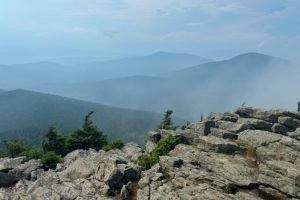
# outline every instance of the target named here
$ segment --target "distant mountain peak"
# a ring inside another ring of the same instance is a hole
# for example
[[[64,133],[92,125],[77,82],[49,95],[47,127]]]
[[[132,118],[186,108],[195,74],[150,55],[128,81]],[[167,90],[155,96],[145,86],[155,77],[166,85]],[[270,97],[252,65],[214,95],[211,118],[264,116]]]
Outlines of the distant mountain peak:
[[[232,59],[229,60],[241,60],[245,61],[249,60],[253,60],[253,59],[261,61],[266,60],[264,61],[271,60],[279,60],[284,61],[284,59],[279,58],[275,57],[265,54],[254,52],[247,52],[249,53],[245,53],[232,58]]]

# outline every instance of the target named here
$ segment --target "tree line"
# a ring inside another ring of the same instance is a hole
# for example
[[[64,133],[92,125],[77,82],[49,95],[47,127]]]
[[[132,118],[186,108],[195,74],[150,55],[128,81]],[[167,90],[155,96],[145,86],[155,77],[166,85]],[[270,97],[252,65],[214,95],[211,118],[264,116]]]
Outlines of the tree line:
[[[41,147],[30,147],[26,145],[20,140],[8,141],[4,141],[6,150],[0,152],[0,157],[9,157],[14,158],[20,156],[26,156],[30,159],[41,159],[41,163],[47,168],[55,168],[57,163],[62,162],[65,155],[75,150],[80,149],[87,150],[91,148],[97,150],[104,149],[102,150],[108,151],[112,149],[122,148],[125,143],[121,140],[116,140],[109,143],[106,134],[99,130],[93,123],[91,116],[94,112],[90,111],[84,118],[82,128],[77,128],[70,133],[65,135],[59,132],[55,126],[50,126],[48,130],[43,133],[43,141]],[[174,149],[176,145],[181,142],[176,138],[170,135],[158,142],[158,145],[152,150],[151,156],[147,155],[143,155],[139,160],[139,164],[147,168],[152,165],[158,162],[159,155],[167,155],[170,150]],[[159,129],[174,130],[178,127],[171,126],[173,123],[171,118],[172,110],[166,110],[163,121],[154,128],[157,132]]]
[[[20,140],[8,141],[4,141],[4,143],[6,150],[0,151],[0,157],[9,157],[14,158],[20,156],[26,156],[30,159],[41,159],[41,163],[45,165],[48,168],[54,168],[58,162],[61,162],[63,157],[67,154],[77,149],[82,149],[87,150],[91,148],[97,150],[103,149],[107,151],[114,148],[120,148],[124,145],[123,141],[119,140],[114,141],[110,143],[108,142],[107,135],[98,129],[92,122],[91,115],[95,112],[91,111],[84,117],[84,121],[82,127],[74,130],[70,133],[65,135],[59,132],[55,126],[50,126],[48,130],[43,133],[43,137],[44,139],[41,147],[30,147],[26,145]]]

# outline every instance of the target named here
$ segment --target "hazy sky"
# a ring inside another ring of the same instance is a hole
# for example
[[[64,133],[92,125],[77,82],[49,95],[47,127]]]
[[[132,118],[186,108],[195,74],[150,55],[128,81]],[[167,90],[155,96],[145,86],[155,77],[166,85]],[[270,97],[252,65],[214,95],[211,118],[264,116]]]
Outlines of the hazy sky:
[[[190,53],[213,59],[223,59],[247,52],[259,52],[300,62],[299,54],[300,50],[300,0],[25,0],[9,0],[0,2],[0,64],[12,62],[21,62],[68,56],[79,56],[120,57],[149,54],[158,51],[183,52]]]

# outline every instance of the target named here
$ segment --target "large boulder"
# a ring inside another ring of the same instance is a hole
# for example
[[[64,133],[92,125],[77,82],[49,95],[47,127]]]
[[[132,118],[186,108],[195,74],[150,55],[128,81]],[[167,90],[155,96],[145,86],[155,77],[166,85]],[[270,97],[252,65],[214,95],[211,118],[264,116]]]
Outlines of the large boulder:
[[[270,143],[270,144],[266,146],[261,146],[257,148],[255,152],[258,160],[262,163],[267,162],[265,161],[276,160],[285,161],[293,163],[296,159],[299,152],[292,148],[285,145],[280,142],[279,142]]]
[[[259,170],[259,173],[258,182],[264,185],[268,185],[273,187],[274,188],[287,194],[297,198],[300,198],[300,170],[291,163],[283,161],[268,161],[267,160],[266,165],[262,165]]]
[[[136,162],[141,155],[142,155],[142,151],[141,147],[137,144],[132,142],[128,143],[127,142],[121,150],[125,155],[125,157],[127,160]]]
[[[42,165],[39,160],[31,160],[23,164],[21,164],[16,167],[10,171],[10,174],[14,175],[14,176],[19,178],[20,179],[25,179],[35,181],[40,174],[45,170],[42,169]]]
[[[28,158],[25,156],[21,156],[23,157],[11,158],[0,158],[0,171],[2,171],[2,172],[10,170],[28,161]]]
[[[284,126],[288,128],[291,128],[295,130],[296,128],[300,127],[300,120],[291,118],[291,117],[284,116],[280,116],[278,119],[278,122]]]
[[[281,111],[279,110],[264,110],[251,107],[246,107],[246,106],[244,107],[240,107],[234,112],[237,114],[241,117],[246,118],[252,118],[259,119],[267,121],[271,123],[275,123],[278,122],[279,113],[280,115]]]
[[[250,126],[256,129],[260,130],[271,131],[273,124],[269,122],[263,120],[250,118],[239,118],[237,122],[237,123],[241,124],[245,124]]]
[[[195,132],[199,135],[208,135],[210,133],[210,129],[213,127],[215,127],[215,121],[211,120],[204,120],[206,121],[196,123],[192,123],[187,126],[187,128],[193,130]]]
[[[266,146],[271,143],[277,142],[281,140],[283,136],[282,135],[266,131],[258,130],[245,130],[239,134],[238,139],[240,141],[244,144],[249,146],[255,149],[261,146]]]
[[[211,132],[210,135],[215,136],[219,138],[227,139],[231,139],[236,140],[238,138],[238,134],[233,132],[229,130],[227,130],[216,128],[211,128]]]
[[[108,186],[112,188],[121,189],[125,182],[126,181],[120,169],[118,169],[115,163],[109,162],[111,163],[101,163],[98,168],[95,174],[95,178],[100,181],[105,182]]]
[[[223,121],[219,120],[221,121],[216,122],[216,127],[220,129],[221,129],[235,133],[239,133],[245,130],[250,130],[248,129],[252,130],[254,129],[253,127],[247,124],[240,123],[236,123],[229,121]]]
[[[18,178],[12,175],[6,173],[0,172],[0,187],[5,187],[11,185],[15,183],[19,180]]]
[[[224,153],[229,154],[234,153],[241,150],[239,146],[236,143],[232,142],[229,141],[222,138],[220,138],[213,136],[200,136],[199,138],[199,142],[198,147],[203,150],[206,151],[211,151],[220,153]]]

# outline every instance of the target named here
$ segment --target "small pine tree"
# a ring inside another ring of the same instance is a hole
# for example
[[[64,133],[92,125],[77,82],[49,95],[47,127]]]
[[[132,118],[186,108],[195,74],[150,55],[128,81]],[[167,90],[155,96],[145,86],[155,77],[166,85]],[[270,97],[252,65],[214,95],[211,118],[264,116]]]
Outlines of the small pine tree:
[[[42,147],[45,153],[47,152],[54,151],[56,154],[64,156],[66,152],[66,138],[60,133],[58,131],[55,126],[50,126],[49,128],[43,135],[45,139],[42,144]]]
[[[173,123],[171,118],[171,114],[174,112],[171,110],[167,110],[166,112],[165,110],[164,120],[158,125],[157,126],[155,130],[158,131],[160,129],[170,130],[174,130],[178,127],[173,127],[172,125]]]
[[[91,115],[95,112],[91,111],[84,118],[84,122],[82,128],[83,129],[76,129],[70,134],[67,137],[68,152],[70,152],[77,149],[83,149],[87,150],[90,148],[94,149],[99,150],[105,145],[109,142],[107,142],[107,137],[103,132],[98,130],[97,126],[94,125],[92,120],[90,119]]]

